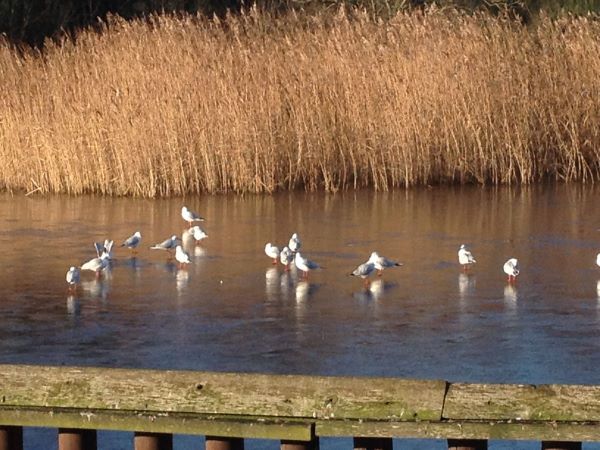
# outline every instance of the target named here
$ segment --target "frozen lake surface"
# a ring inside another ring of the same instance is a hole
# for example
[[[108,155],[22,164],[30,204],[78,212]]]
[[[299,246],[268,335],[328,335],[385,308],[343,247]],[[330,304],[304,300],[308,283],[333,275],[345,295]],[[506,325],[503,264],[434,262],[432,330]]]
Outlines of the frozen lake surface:
[[[20,195],[0,197],[1,363],[20,363],[336,375],[367,375],[485,382],[600,384],[600,269],[594,262],[600,247],[600,188],[560,186],[510,189],[440,188],[383,193],[281,194],[270,196],[214,196],[151,200],[56,196],[27,198]],[[142,234],[142,246],[136,255],[117,247],[110,272],[98,279],[90,272],[84,272],[77,292],[68,294],[64,276],[69,266],[80,264],[96,255],[92,243],[109,238],[119,243],[138,229]],[[149,246],[185,229],[179,210],[185,204],[208,219],[201,225],[210,236],[199,245],[185,242],[194,262],[183,271],[164,252],[149,250]],[[303,253],[325,267],[302,282],[295,273],[273,265],[262,249],[268,241],[283,247],[293,232],[300,233]],[[347,275],[374,250],[405,265],[388,270],[366,290],[361,280]],[[130,448],[131,437],[125,433],[100,433],[101,448]],[[457,249],[467,243],[478,262],[467,274],[457,264]],[[508,285],[501,266],[509,257],[518,257],[521,273],[515,285]],[[444,448],[443,441],[402,441],[402,448]],[[28,430],[25,445],[34,445],[53,431]],[[177,437],[176,449],[192,449],[199,438]],[[539,448],[539,443],[492,444],[490,448]],[[351,446],[351,441],[326,440],[321,447]],[[249,443],[248,448],[277,448],[277,443]]]

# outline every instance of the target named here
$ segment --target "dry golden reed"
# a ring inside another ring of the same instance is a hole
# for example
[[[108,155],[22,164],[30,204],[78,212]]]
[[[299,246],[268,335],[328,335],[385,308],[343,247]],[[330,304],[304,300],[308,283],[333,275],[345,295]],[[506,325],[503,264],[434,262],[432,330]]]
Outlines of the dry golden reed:
[[[49,43],[43,53],[19,54],[6,43],[0,44],[0,182],[5,189],[47,193],[94,193],[151,197],[209,192],[271,192],[284,189],[335,190],[368,187],[380,190],[433,183],[529,183],[548,179],[590,182],[600,178],[600,23],[593,17],[543,18],[528,28],[506,18],[436,10],[400,14],[388,21],[375,21],[359,11],[342,11],[331,16],[299,17],[293,14],[278,18],[253,10],[242,16],[208,20],[198,17],[153,16],[149,20],[128,22],[113,18],[98,31],[81,31],[75,42]]]

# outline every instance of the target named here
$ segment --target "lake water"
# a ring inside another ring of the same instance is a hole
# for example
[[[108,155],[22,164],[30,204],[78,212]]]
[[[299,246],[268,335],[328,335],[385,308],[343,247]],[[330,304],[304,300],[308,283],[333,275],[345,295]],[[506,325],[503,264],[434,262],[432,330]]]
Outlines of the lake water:
[[[600,187],[550,186],[529,188],[439,188],[382,193],[284,194],[269,196],[213,196],[152,200],[62,196],[48,197],[0,196],[1,362],[306,374],[412,377],[454,381],[600,384],[600,269],[594,262],[600,247]],[[64,277],[69,266],[80,264],[96,255],[92,243],[109,237],[119,243],[138,229],[144,241],[136,255],[117,247],[110,272],[98,279],[90,272],[82,272],[82,283],[74,295],[68,292]],[[199,245],[186,243],[194,262],[182,271],[164,253],[147,247],[187,228],[179,213],[184,204],[207,218],[201,225],[210,236]],[[273,265],[262,249],[267,241],[283,246],[294,231],[300,234],[303,253],[324,267],[302,282],[295,273]],[[405,265],[388,270],[366,290],[361,280],[347,275],[374,250]],[[130,448],[131,434],[104,432],[99,437],[104,448]],[[457,249],[467,243],[478,262],[467,274],[457,264]],[[501,266],[509,257],[518,257],[521,273],[514,285],[508,285]],[[26,430],[26,446],[39,449],[44,438],[52,440],[53,430]],[[401,448],[444,448],[444,441],[400,441]],[[539,443],[492,443],[491,448],[539,448]],[[189,449],[198,443],[199,438],[177,437],[176,449]],[[351,446],[350,440],[324,440],[323,447]],[[249,443],[249,447],[277,448],[277,443]]]

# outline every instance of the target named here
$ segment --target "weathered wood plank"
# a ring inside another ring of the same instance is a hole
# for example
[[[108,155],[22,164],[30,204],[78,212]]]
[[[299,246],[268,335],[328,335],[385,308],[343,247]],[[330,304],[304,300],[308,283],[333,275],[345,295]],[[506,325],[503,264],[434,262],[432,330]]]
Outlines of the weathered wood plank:
[[[324,377],[308,376],[194,372],[91,368],[0,365],[0,406],[16,406],[178,412],[205,414],[228,414],[279,417],[331,418],[350,419],[373,418],[385,420],[434,420],[440,418],[446,384],[442,381],[392,379],[387,378]]]
[[[334,421],[316,421],[315,434],[320,437],[341,437],[348,436],[441,439],[478,439],[511,440],[585,441],[594,442],[600,441],[600,423],[539,422],[531,423],[481,422],[444,421],[440,422],[419,421],[415,422]]]
[[[21,408],[1,407],[0,412],[0,424],[58,428],[99,429],[121,431],[200,435],[210,435],[230,437],[270,439],[310,440],[313,436],[313,423],[299,420],[286,421],[274,418],[203,416],[192,414],[162,413],[153,414],[132,411],[86,410],[74,410],[59,408]]]
[[[539,420],[562,421],[600,421],[600,386],[566,385],[526,385],[504,384],[479,384],[451,383],[449,387],[443,410],[443,417],[449,419],[474,420]]]

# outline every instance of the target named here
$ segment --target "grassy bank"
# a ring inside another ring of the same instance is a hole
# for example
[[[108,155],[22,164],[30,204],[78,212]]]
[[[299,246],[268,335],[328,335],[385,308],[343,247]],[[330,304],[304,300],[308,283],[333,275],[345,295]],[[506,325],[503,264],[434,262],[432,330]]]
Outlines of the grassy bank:
[[[441,183],[529,183],[547,179],[590,182],[600,177],[600,22],[587,18],[540,19],[527,28],[506,18],[439,11],[398,15],[386,22],[374,21],[356,12],[347,15],[273,18],[256,12],[218,22],[191,17],[155,17],[148,21],[125,22],[113,18],[100,32],[82,32],[75,43],[49,44],[43,55],[33,53],[23,58],[7,45],[0,45],[0,181],[3,188],[28,191],[153,196],[208,192],[270,192],[282,189],[334,190],[367,187],[383,190],[401,186]]]

